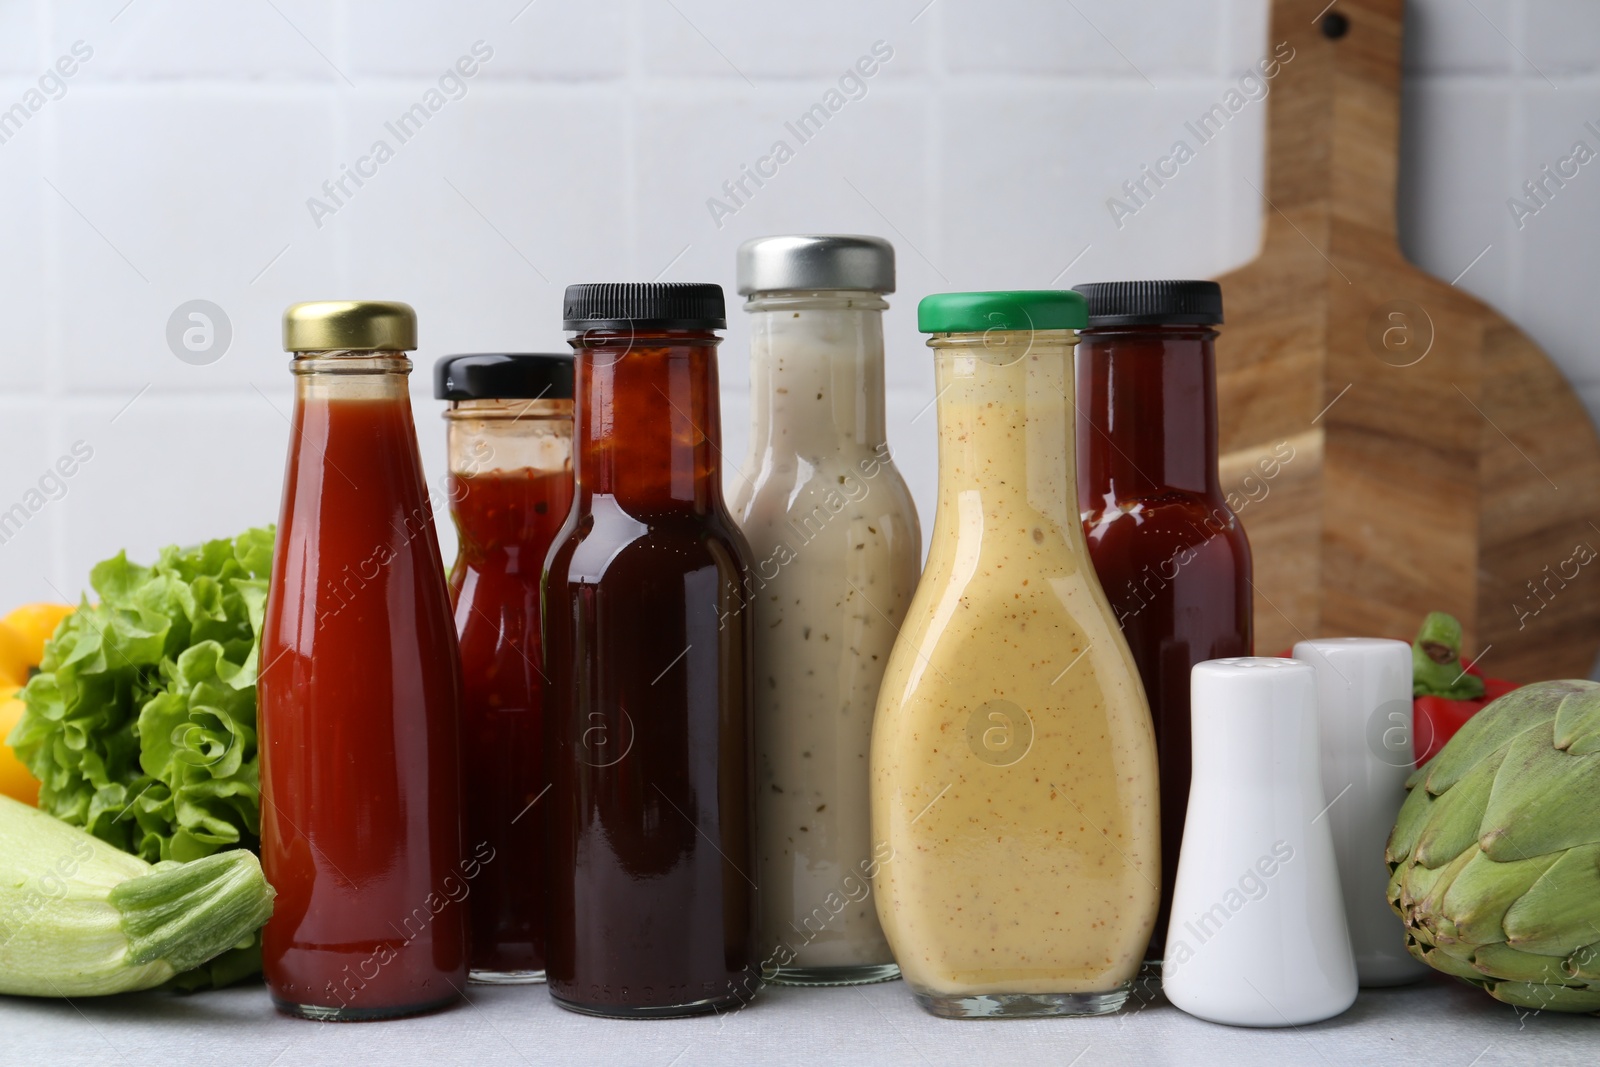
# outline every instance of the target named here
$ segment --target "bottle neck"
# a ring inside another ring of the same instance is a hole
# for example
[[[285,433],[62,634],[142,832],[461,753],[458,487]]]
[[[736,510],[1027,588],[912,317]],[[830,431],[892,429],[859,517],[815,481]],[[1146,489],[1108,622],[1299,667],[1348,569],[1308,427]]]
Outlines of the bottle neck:
[[[446,412],[449,472],[447,497],[458,536],[459,552],[455,580],[464,571],[494,570],[537,576],[551,540],[566,518],[572,499],[572,401],[568,399],[477,399],[452,402]]]
[[[991,524],[1001,533],[1033,524],[1032,515],[1047,520],[1055,537],[1081,547],[1082,530],[1078,515],[1074,458],[1074,422],[1069,371],[1076,336],[1072,330],[999,331],[936,335],[927,342],[935,350],[939,444],[939,494],[936,527],[963,532],[974,525],[984,533]],[[1045,529],[1033,525],[1042,539]]]
[[[1076,357],[1078,405],[1082,423],[1078,431],[1083,498],[1087,506],[1115,507],[1117,503],[1175,491],[1220,500],[1214,344],[1216,330],[1192,326],[1128,326],[1085,330]]]
[[[469,476],[498,471],[560,472],[571,469],[573,400],[536,398],[531,399],[476,399],[451,402],[446,411],[448,461],[451,475]]]
[[[669,513],[708,514],[722,506],[720,463],[720,417],[716,361],[717,335],[706,330],[660,330],[647,333],[591,330],[570,340],[576,352],[574,431],[575,443],[574,470],[580,509],[587,509],[596,495],[614,497],[622,509],[636,516]]]
[[[414,364],[403,351],[338,351],[294,352],[290,368],[296,383],[296,395],[298,401],[403,401],[409,410],[408,378]]]
[[[888,305],[879,294],[863,292],[788,292],[759,294],[745,304],[751,316],[752,448],[757,452],[813,458],[845,451],[873,451],[886,441],[882,312]]]

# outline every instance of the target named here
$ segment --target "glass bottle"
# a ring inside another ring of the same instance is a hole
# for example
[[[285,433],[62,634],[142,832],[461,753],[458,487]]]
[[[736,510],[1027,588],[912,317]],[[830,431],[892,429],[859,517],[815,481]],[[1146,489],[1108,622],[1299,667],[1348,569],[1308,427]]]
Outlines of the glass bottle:
[[[894,290],[893,248],[880,238],[830,235],[769,237],[748,241],[739,248],[739,288],[751,316],[752,444],[747,470],[760,472],[737,493],[734,508],[756,561],[743,599],[754,620],[757,845],[762,907],[761,942],[763,977],[785,984],[833,985],[888,980],[899,973],[869,897],[875,865],[870,828],[868,759],[873,714],[884,669],[920,572],[921,536],[911,495],[890,457],[886,436],[881,294]]]
[[[739,608],[749,569],[749,549],[722,500],[716,346],[725,323],[722,290],[713,284],[579,284],[565,292],[565,327],[576,332],[575,502],[546,564],[543,625],[552,696],[546,720],[546,759],[551,781],[547,974],[552,996],[564,1007],[589,1014],[632,1017],[689,1015],[739,1006],[758,991],[750,707],[751,618]]]
[[[540,642],[540,584],[544,561],[572,503],[572,358],[570,354],[475,354],[444,357],[435,366],[435,397],[448,401],[449,504],[460,547],[449,580],[463,667],[462,739],[465,822],[469,844],[490,848],[497,858],[475,881],[467,903],[471,930],[470,978],[477,982],[508,983],[543,981],[545,944],[544,795],[548,782],[542,769],[543,672]]]
[[[919,323],[935,353],[939,439],[938,501],[927,566],[888,666],[877,710],[872,747],[874,840],[888,844],[878,875],[877,909],[904,976],[925,1009],[945,1017],[1099,1014],[1122,1006],[1148,944],[1159,896],[1158,792],[1154,737],[1136,669],[1087,557],[1075,486],[1070,360],[1084,313],[1084,299],[1068,291],[938,294],[920,302]]]
[[[321,302],[290,306],[283,322],[297,388],[288,464],[262,639],[259,685],[263,868],[278,897],[263,937],[264,970],[275,1004],[285,1013],[326,1020],[372,1019],[429,1011],[456,1001],[467,970],[466,916],[459,902],[493,855],[462,848],[458,751],[460,668],[445,579],[406,386],[417,328],[413,310],[403,303]]]
[[[1198,662],[1253,654],[1251,556],[1246,534],[1230,507],[1219,482],[1214,343],[1222,316],[1221,287],[1210,281],[1140,281],[1078,286],[1088,303],[1089,322],[1076,353],[1078,476],[1078,500],[1093,562],[1138,667],[1153,716],[1161,775],[1162,903],[1147,959],[1157,965],[1165,941],[1190,784],[1190,670]],[[1264,460],[1262,486],[1294,450]]]

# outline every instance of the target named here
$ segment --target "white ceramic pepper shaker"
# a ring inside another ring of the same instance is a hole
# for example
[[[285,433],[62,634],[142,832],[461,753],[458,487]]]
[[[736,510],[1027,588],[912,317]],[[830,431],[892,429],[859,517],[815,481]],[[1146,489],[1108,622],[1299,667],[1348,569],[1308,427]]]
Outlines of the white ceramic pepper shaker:
[[[1163,990],[1174,1005],[1197,1017],[1224,1024],[1269,1027],[1307,1024],[1337,1015],[1354,1003],[1357,982],[1320,778],[1315,671],[1297,660],[1249,657],[1202,662],[1191,671],[1193,772],[1172,913],[1164,955]]]
[[[1412,649],[1402,641],[1371,638],[1336,638],[1298,642],[1293,655],[1316,671],[1321,776],[1329,825],[1339,868],[1344,906],[1360,982],[1364,986],[1391,986],[1417,980],[1430,970],[1406,951],[1403,925],[1385,900],[1389,875],[1383,852],[1405,794],[1404,784],[1413,767],[1412,716]]]

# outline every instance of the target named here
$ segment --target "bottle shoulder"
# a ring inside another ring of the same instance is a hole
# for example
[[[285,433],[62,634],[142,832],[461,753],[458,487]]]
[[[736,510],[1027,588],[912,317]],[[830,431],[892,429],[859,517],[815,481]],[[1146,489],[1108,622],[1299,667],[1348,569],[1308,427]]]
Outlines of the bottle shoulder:
[[[650,568],[662,575],[692,573],[711,566],[732,576],[748,568],[751,555],[749,544],[724,507],[700,514],[687,513],[635,516],[622,509],[613,498],[596,498],[587,510],[576,510],[551,552],[545,572],[546,581],[597,582],[618,571],[633,574]]]
[[[792,457],[787,461],[763,462],[749,483],[740,487],[733,510],[742,529],[750,531],[761,526],[805,519],[821,508],[831,515],[847,513],[916,523],[915,505],[905,480],[889,456],[886,445],[876,449],[858,449],[851,452],[808,457]]]

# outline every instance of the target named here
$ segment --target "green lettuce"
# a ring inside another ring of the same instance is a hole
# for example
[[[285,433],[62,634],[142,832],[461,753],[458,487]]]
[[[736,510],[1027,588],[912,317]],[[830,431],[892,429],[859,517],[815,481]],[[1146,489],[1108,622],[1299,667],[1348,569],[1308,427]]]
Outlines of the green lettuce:
[[[194,860],[231,848],[259,849],[260,804],[255,682],[275,532],[268,527],[190,548],[167,547],[151,567],[132,564],[123,552],[91,569],[91,584],[100,602],[85,600],[48,641],[40,670],[22,691],[27,710],[7,740],[41,783],[39,808],[149,862]],[[251,966],[248,960],[224,959],[217,980]],[[189,978],[188,988],[210,983]]]

